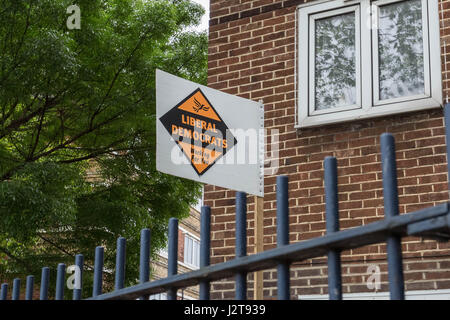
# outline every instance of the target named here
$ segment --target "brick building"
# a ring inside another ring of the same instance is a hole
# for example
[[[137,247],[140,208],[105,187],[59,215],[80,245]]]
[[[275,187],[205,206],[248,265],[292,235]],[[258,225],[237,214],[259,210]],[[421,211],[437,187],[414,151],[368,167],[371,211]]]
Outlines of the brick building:
[[[325,235],[323,175],[323,158],[329,155],[338,158],[338,174],[340,209],[340,229],[345,229],[363,225],[383,218],[383,194],[381,176],[380,135],[390,131],[396,139],[400,213],[406,213],[448,201],[447,166],[442,105],[448,93],[446,45],[450,34],[450,0],[310,0],[210,0],[208,86],[252,100],[263,100],[265,109],[265,128],[279,131],[279,168],[276,174],[265,176],[264,219],[264,251],[276,247],[276,206],[275,185],[276,175],[288,175],[289,179],[290,229],[289,237],[291,243]],[[450,244],[410,237],[402,240],[406,297],[450,297]],[[342,252],[343,289],[344,297],[383,297],[388,290],[385,243]],[[212,241],[211,264],[220,263],[234,258],[234,191],[207,185],[205,189],[205,204],[212,206]],[[323,298],[327,291],[327,261],[324,257],[293,264],[291,268],[291,298],[296,299]],[[229,279],[212,283],[212,299],[234,299],[234,280]],[[248,197],[248,254],[254,253],[254,197]],[[276,298],[276,270],[266,270],[264,274],[264,299]],[[381,270],[381,294],[368,289],[366,282],[371,274],[368,270],[373,264]],[[253,297],[253,274],[248,274],[248,299]]]

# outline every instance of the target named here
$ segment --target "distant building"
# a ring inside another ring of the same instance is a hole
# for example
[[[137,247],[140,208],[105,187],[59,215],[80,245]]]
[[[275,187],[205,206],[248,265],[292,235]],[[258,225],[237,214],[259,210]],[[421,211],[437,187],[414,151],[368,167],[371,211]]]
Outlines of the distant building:
[[[178,273],[186,273],[198,269],[200,264],[200,213],[195,208],[191,208],[189,217],[179,221],[178,242]],[[150,280],[152,281],[167,277],[168,256],[167,248],[162,250],[158,254],[158,258],[156,261],[152,261],[151,265],[152,271]],[[183,300],[197,300],[199,296],[199,290],[198,286],[194,286],[178,290],[178,299]],[[166,293],[160,293],[162,294],[152,295],[149,299],[162,300],[166,300]]]

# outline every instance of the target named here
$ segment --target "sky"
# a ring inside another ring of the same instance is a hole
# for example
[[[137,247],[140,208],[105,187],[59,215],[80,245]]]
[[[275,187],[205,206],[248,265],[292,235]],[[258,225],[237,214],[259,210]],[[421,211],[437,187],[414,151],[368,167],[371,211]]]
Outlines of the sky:
[[[203,6],[203,7],[206,11],[206,12],[202,18],[201,23],[200,25],[193,29],[199,31],[203,31],[208,30],[209,22],[209,4],[210,0],[190,0],[196,3],[198,3]]]

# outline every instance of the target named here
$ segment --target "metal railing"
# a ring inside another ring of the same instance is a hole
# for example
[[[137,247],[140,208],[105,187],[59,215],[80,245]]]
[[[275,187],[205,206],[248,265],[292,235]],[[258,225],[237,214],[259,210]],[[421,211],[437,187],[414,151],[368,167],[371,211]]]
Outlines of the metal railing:
[[[100,300],[127,299],[148,299],[149,295],[167,292],[169,301],[177,299],[177,290],[199,284],[199,296],[201,300],[210,300],[210,282],[235,276],[235,299],[240,300],[247,299],[247,273],[277,268],[277,293],[279,299],[290,299],[290,281],[289,272],[291,263],[322,256],[327,256],[328,264],[328,286],[329,298],[333,300],[342,299],[342,277],[340,256],[342,251],[378,243],[387,243],[388,280],[391,299],[401,299],[405,297],[401,241],[402,237],[416,236],[446,241],[450,240],[450,219],[449,202],[410,213],[399,215],[397,175],[394,138],[390,133],[380,135],[385,218],[363,226],[339,231],[339,208],[336,158],[327,156],[324,160],[324,181],[326,209],[326,232],[324,236],[296,243],[289,244],[289,227],[288,176],[279,176],[276,181],[277,225],[277,248],[247,256],[247,212],[246,193],[236,192],[236,232],[235,259],[220,264],[210,265],[210,235],[211,213],[210,207],[202,206],[201,214],[200,269],[187,273],[177,274],[178,235],[178,220],[174,218],[169,220],[168,277],[154,281],[149,281],[150,249],[150,229],[141,230],[140,259],[140,284],[124,288],[126,240],[122,237],[117,240],[115,279],[115,291],[102,293],[104,247],[96,247],[95,254],[93,288],[92,297],[87,299]],[[64,296],[65,264],[59,264],[57,271],[56,293],[55,298],[60,301]],[[42,271],[40,293],[40,300],[48,300],[49,268],[45,267]],[[32,299],[34,280],[33,276],[27,276],[25,299]],[[20,299],[20,279],[13,280],[12,299]],[[446,137],[449,142],[450,104],[445,109]],[[8,284],[1,284],[0,300],[7,299]],[[83,271],[83,255],[77,255],[74,262]],[[73,291],[73,300],[81,299],[81,288]],[[450,150],[447,142],[447,156]]]

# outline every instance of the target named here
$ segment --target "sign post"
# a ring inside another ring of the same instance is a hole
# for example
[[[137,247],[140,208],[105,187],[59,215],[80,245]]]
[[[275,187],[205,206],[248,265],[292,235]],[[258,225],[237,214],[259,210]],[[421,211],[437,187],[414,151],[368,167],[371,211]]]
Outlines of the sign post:
[[[263,197],[254,196],[254,204],[255,208],[254,213],[254,217],[255,249],[255,253],[260,253],[264,251],[263,245],[264,227],[263,219],[264,201]],[[254,300],[263,300],[263,271],[258,271],[254,273]]]

